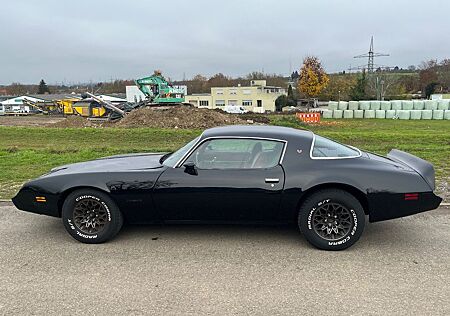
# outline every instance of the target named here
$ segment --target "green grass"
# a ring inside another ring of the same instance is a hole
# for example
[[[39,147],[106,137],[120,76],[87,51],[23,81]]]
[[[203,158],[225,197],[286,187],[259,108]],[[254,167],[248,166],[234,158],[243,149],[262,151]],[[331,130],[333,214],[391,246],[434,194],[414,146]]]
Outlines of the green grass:
[[[44,173],[56,166],[112,155],[124,153],[172,151],[178,148],[201,133],[200,130],[129,129],[106,128],[102,129],[90,128],[72,128],[68,129],[35,127],[0,127],[0,199],[10,199],[23,183]]]
[[[21,185],[26,181],[46,172],[53,167],[64,164],[82,161],[121,153],[170,151],[178,148],[201,133],[201,130],[159,129],[142,128],[134,129],[104,128],[94,128],[64,129],[37,127],[0,127],[0,199],[10,199]],[[450,179],[450,121],[353,120],[324,120],[322,125],[314,126],[307,126],[297,121],[295,117],[283,115],[271,115],[272,124],[297,128],[308,128],[321,135],[370,151],[382,154],[386,154],[390,149],[395,148],[407,151],[432,162],[435,166],[438,179]]]

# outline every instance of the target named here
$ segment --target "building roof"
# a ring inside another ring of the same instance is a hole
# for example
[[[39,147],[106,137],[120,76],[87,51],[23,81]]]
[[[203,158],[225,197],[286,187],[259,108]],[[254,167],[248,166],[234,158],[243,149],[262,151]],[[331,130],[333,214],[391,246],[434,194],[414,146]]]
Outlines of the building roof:
[[[37,102],[44,102],[45,100],[38,98],[37,98],[30,96],[20,96],[12,98],[2,101],[2,105],[22,105],[24,99],[29,99],[30,101]]]
[[[106,101],[113,102],[127,102],[127,100],[122,98],[117,97],[108,95],[101,95],[97,97],[99,98]]]
[[[49,102],[66,99],[82,99],[81,94],[72,94],[69,93],[65,94],[48,94],[30,95],[26,95],[11,97],[0,102],[4,105],[19,105],[23,104],[23,99],[28,99],[34,102]],[[116,96],[106,95],[100,95],[99,98],[110,102],[126,102],[126,100],[122,98]]]
[[[68,93],[64,94],[39,94],[29,95],[32,97],[46,101],[53,101],[65,99],[71,99],[75,98],[77,99],[81,99],[81,95],[79,94],[75,94]]]

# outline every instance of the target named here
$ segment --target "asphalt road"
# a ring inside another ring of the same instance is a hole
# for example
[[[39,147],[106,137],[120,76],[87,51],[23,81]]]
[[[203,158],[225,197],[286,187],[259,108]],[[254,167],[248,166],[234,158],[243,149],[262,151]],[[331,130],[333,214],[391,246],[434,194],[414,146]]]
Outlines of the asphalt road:
[[[402,219],[368,225],[360,241],[346,252],[326,252],[312,249],[293,227],[219,226],[127,226],[114,241],[101,245],[86,245],[76,242],[66,233],[60,220],[18,211],[12,206],[3,204],[0,208],[0,315],[21,314],[93,314],[212,315],[255,314],[259,315],[344,314],[381,314],[450,315],[450,209],[442,209]]]

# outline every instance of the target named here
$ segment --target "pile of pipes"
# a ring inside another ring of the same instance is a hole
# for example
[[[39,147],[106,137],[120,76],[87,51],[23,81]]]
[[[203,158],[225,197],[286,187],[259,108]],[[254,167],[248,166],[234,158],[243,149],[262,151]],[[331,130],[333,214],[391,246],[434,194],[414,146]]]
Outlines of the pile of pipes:
[[[404,100],[382,101],[339,101],[341,102],[330,101],[327,109],[323,111],[323,118],[333,118],[337,119],[344,118],[365,118],[370,119],[374,118],[383,119],[422,120],[430,119],[443,120],[441,119],[450,120],[450,99],[444,99],[440,100]]]

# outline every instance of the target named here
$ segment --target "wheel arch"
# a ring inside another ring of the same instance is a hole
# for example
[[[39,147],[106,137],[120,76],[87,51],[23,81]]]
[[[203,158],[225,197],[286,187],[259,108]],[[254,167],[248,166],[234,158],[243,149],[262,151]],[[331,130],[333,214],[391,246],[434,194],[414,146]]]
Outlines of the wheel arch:
[[[339,189],[347,192],[351,194],[359,201],[362,206],[365,213],[367,216],[369,213],[369,205],[367,195],[359,189],[351,185],[340,183],[323,183],[311,187],[304,191],[299,200],[297,204],[297,211],[302,204],[308,197],[317,192],[322,190],[329,189]]]
[[[106,190],[99,187],[86,185],[79,185],[81,186],[76,186],[68,188],[61,192],[57,204],[59,216],[61,217],[62,211],[62,209],[64,202],[68,196],[70,194],[75,191],[83,189],[94,190],[107,194],[109,197],[110,193],[111,192],[106,191]]]

